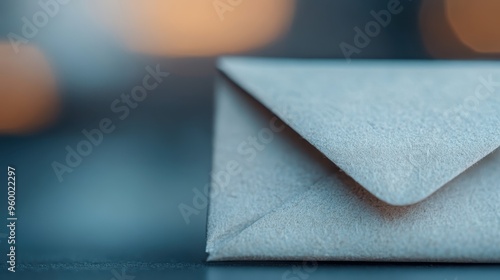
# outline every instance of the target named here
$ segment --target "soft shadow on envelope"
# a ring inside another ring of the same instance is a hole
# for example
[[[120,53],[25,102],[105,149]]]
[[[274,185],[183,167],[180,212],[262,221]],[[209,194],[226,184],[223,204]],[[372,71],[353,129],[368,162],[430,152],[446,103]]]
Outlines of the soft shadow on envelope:
[[[327,260],[489,262],[500,261],[500,151],[495,151],[500,145],[500,82],[500,64],[491,62],[387,61],[362,61],[350,63],[320,60],[281,60],[226,58],[221,61],[220,68],[227,77],[219,79],[216,91],[214,158],[208,222],[207,250],[210,260]]]

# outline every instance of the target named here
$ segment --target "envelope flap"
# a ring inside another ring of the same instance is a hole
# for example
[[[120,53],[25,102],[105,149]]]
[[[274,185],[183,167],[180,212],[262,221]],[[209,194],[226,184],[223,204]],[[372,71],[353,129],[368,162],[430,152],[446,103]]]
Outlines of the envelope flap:
[[[223,58],[218,67],[229,77],[279,117],[350,176],[378,198],[392,205],[408,205],[422,200],[500,146],[500,64],[492,62],[422,61],[359,61],[348,63],[341,61],[237,58]]]
[[[404,207],[388,205],[379,200],[367,196],[367,192],[358,185],[342,179],[346,174],[334,173],[320,180],[306,192],[282,205],[244,229],[232,238],[221,243],[210,254],[209,260],[217,261],[240,260],[325,260],[388,261],[491,262],[499,259],[500,248],[497,241],[500,237],[500,149],[460,175],[446,187],[421,203]]]

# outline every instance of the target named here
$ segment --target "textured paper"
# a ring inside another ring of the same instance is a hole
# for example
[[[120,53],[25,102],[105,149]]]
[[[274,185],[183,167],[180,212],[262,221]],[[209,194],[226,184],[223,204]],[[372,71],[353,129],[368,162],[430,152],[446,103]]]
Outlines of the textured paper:
[[[232,79],[276,114],[355,180],[381,200],[394,205],[406,205],[421,201],[495,149],[500,146],[500,63],[492,62],[394,61],[360,61],[349,63],[342,61],[227,58],[221,61],[220,68]]]
[[[217,95],[214,152],[214,174],[236,162],[240,168],[238,173],[223,180],[215,179],[212,185],[207,234],[207,250],[210,260],[354,260],[469,262],[500,262],[500,163],[500,151],[494,152],[455,178],[435,194],[421,202],[410,206],[392,206],[372,195],[350,177],[324,156],[322,152],[288,127],[283,131],[274,133],[272,140],[252,157],[238,149],[252,137],[269,128],[273,117],[269,110],[227,81],[220,81],[217,88]],[[486,131],[491,135],[496,135],[495,131]],[[461,137],[455,141],[468,141]]]

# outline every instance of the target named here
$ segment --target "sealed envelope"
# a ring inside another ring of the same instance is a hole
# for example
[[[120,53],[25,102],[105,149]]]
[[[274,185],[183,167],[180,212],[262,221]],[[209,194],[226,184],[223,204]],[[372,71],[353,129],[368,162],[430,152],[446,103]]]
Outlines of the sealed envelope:
[[[207,230],[207,251],[211,261],[236,260],[325,260],[459,262],[500,262],[500,149],[500,63],[484,61],[407,61],[363,60],[359,61],[244,58],[222,58],[218,63],[221,73],[216,86],[216,98],[213,167]]]

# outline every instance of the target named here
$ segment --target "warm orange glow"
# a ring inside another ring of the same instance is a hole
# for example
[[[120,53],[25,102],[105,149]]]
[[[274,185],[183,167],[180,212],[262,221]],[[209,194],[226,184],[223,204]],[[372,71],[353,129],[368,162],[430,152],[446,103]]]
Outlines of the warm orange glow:
[[[237,53],[261,47],[273,41],[287,30],[291,22],[295,6],[294,0],[184,0],[128,0],[112,1],[98,0],[92,5],[93,13],[99,14],[99,18],[117,34],[130,49],[140,52],[159,55],[182,56],[209,56],[228,53]]]
[[[446,0],[446,13],[449,21],[454,31],[463,43],[472,49],[477,52],[492,53],[500,52],[500,1],[496,0]]]
[[[461,42],[459,38],[455,34],[447,19],[445,9],[446,9],[444,0],[422,0],[420,8],[419,17],[420,32],[425,46],[430,55],[434,57],[451,59],[466,58],[472,58],[477,55]]]
[[[0,43],[0,133],[5,134],[31,133],[37,131],[51,123],[58,112],[59,102],[55,89],[55,82],[52,70],[44,56],[38,49],[32,46],[28,46],[20,47],[20,51],[17,55],[9,43]]]

